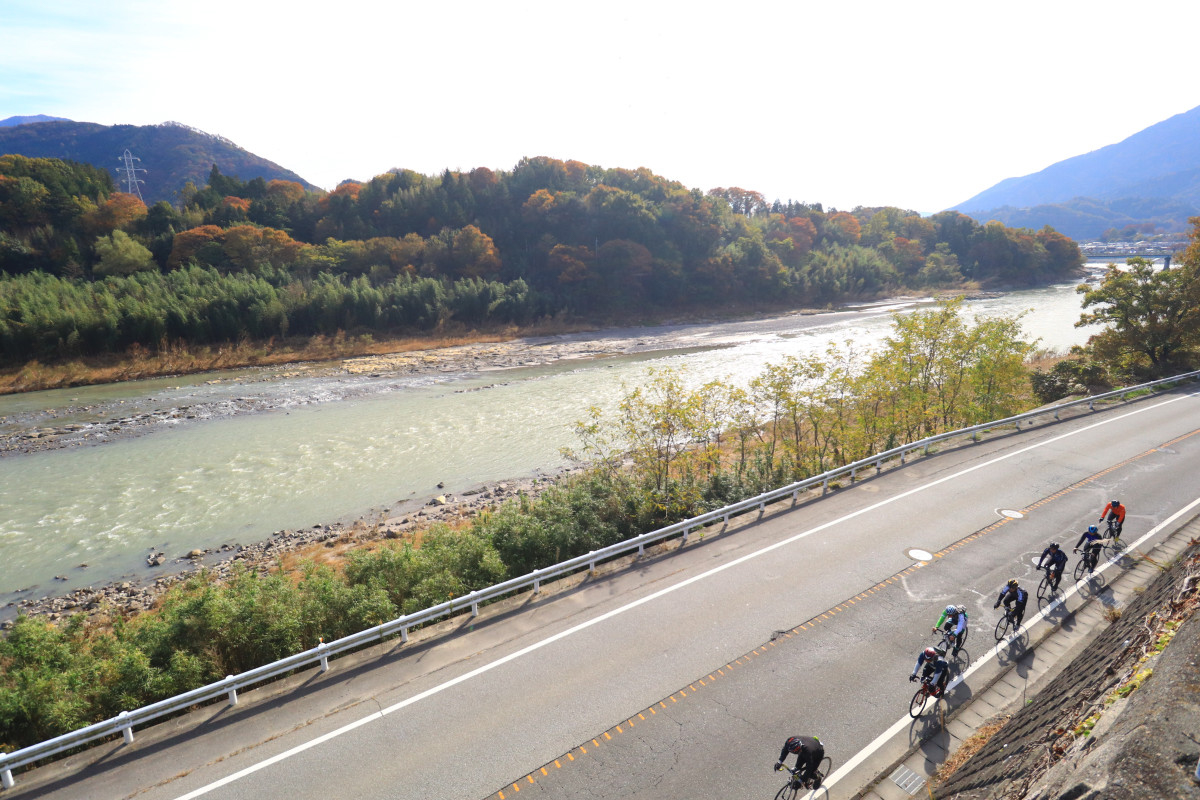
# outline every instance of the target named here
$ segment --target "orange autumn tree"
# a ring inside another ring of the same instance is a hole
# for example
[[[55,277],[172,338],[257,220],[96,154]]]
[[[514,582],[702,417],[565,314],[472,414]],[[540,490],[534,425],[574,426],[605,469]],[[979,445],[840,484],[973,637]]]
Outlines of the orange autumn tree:
[[[234,266],[243,270],[252,270],[261,265],[268,264],[275,267],[285,267],[296,262],[302,250],[308,246],[292,239],[287,233],[271,228],[261,228],[251,225],[237,225],[224,231],[223,244],[225,253]]]
[[[114,192],[102,203],[88,210],[82,217],[81,221],[84,231],[91,236],[106,235],[115,230],[129,231],[136,222],[147,215],[148,210],[143,201],[135,195],[119,192]]]
[[[198,251],[203,247],[211,243],[220,244],[223,237],[223,232],[221,228],[215,225],[206,225],[177,233],[174,238],[172,249],[167,261],[167,269],[175,269],[194,259]]]

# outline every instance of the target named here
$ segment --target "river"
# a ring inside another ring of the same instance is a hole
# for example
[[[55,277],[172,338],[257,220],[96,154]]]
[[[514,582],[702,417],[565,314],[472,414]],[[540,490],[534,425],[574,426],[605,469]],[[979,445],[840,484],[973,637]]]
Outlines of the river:
[[[146,422],[144,435],[117,436],[104,443],[0,457],[0,602],[66,592],[73,588],[148,575],[146,554],[158,550],[175,559],[193,549],[262,540],[279,529],[304,527],[417,504],[440,492],[460,493],[478,485],[563,467],[561,449],[575,444],[571,426],[591,405],[613,408],[624,389],[644,380],[648,367],[679,367],[695,382],[718,377],[745,381],[785,355],[821,354],[829,343],[878,341],[888,330],[892,313],[914,307],[907,303],[873,305],[821,315],[794,315],[766,320],[651,328],[545,339],[532,347],[566,346],[567,358],[505,369],[471,368],[413,376],[377,372],[357,375],[330,368],[246,370],[0,397],[0,433],[22,432],[52,423],[99,431],[91,441],[103,441],[105,427],[115,416]],[[1046,348],[1064,351],[1090,334],[1073,326],[1081,311],[1073,283],[968,302],[970,313],[1007,316],[1026,311],[1025,332]]]

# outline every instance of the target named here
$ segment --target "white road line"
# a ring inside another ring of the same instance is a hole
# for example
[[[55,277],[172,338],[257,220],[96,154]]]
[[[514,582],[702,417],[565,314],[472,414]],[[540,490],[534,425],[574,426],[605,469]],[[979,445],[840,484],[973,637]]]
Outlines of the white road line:
[[[882,507],[986,467],[1111,423],[1195,396],[1187,394],[1100,421],[1073,431],[994,458],[863,508],[826,523],[742,556],[732,561],[699,574],[572,627],[381,710],[180,796],[176,800],[192,800],[348,732],[533,652],[541,648],[666,595],[814,534]],[[834,772],[830,784],[843,774],[844,768]],[[872,744],[872,749],[891,733],[889,731]]]
[[[907,713],[866,747],[833,773],[822,785],[831,786],[847,775],[888,741],[892,737],[914,722]],[[1200,498],[1197,498],[1131,544],[1126,547],[1126,551],[1137,547],[1163,530],[1183,515],[1200,505]],[[954,688],[987,662],[998,656],[1001,649],[1009,643],[1011,637],[1002,642],[998,643],[981,658],[947,686],[947,691]],[[1048,612],[1062,605],[1068,597],[1078,592],[1080,587],[1085,581],[1081,581],[1065,592],[1062,597],[1049,605],[1029,620],[1024,622],[1024,626],[1027,630],[1044,618]],[[1103,566],[1097,568],[1096,572],[1101,573],[1114,566],[1122,555],[1118,554],[1107,560]]]

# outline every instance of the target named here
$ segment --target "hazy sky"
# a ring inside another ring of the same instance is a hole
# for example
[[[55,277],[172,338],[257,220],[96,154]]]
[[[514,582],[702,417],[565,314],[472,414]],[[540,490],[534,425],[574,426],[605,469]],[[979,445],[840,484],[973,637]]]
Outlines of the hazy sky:
[[[1200,83],[1192,44],[1200,14],[1197,0],[1145,2],[885,2],[881,1],[696,3],[612,0],[598,3],[510,2],[260,2],[256,0],[0,0],[0,118],[38,113],[106,124],[149,124],[175,120],[231,140],[327,189],[348,178],[364,180],[396,166],[429,173],[480,166],[508,170],[523,156],[544,155],[612,167],[645,167],[691,187],[742,186],[768,196],[837,206],[894,205],[929,213],[956,204],[1001,180],[1116,142],[1156,122],[1200,105]]]

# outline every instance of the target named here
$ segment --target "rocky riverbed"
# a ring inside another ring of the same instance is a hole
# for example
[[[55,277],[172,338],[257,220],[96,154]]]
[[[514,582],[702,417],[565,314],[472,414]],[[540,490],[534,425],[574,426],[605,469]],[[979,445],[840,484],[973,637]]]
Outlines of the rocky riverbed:
[[[301,559],[326,560],[326,555],[338,554],[352,548],[411,537],[437,523],[461,524],[485,509],[493,508],[521,496],[536,497],[570,470],[551,476],[530,477],[473,488],[459,495],[439,494],[423,504],[399,503],[392,509],[353,520],[314,525],[309,528],[278,531],[268,539],[248,544],[228,544],[212,549],[195,549],[185,553],[147,552],[145,574],[91,587],[79,588],[62,595],[34,597],[13,601],[0,610],[0,630],[7,630],[18,613],[55,620],[77,614],[114,613],[120,615],[134,614],[152,608],[160,596],[173,586],[205,570],[223,580],[237,568],[269,572],[287,555]]]

